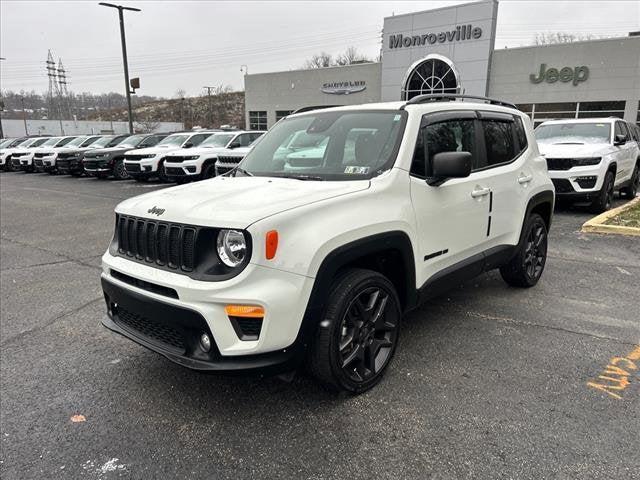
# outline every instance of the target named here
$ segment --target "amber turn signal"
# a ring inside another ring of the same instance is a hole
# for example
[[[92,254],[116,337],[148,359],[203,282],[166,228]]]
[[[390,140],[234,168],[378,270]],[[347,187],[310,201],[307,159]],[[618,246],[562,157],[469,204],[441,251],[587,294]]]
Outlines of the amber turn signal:
[[[266,246],[265,251],[266,259],[269,260],[273,259],[275,257],[278,245],[278,232],[275,230],[271,230],[266,233]]]
[[[225,310],[228,316],[233,317],[258,318],[263,318],[265,314],[264,308],[260,306],[248,305],[226,305]]]

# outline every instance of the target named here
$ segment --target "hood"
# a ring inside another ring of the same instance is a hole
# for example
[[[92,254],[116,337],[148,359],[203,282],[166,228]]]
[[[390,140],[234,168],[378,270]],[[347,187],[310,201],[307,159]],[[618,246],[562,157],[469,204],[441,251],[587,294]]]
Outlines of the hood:
[[[167,146],[156,146],[131,150],[131,153],[135,153],[136,155],[141,154],[152,154],[165,153],[172,152],[176,150],[180,150],[180,147],[165,145]],[[189,150],[194,150],[192,149],[186,149]]]
[[[371,183],[367,180],[347,181],[306,181],[294,179],[270,177],[216,177],[212,179],[153,192],[126,200],[116,207],[116,212],[141,217],[185,224],[243,229],[255,222],[283,211],[335,197],[352,193],[367,189]],[[148,213],[153,207],[164,210],[160,216]]]
[[[183,148],[172,151],[170,155],[182,156],[197,155],[219,154],[224,152],[233,151],[228,149],[224,147],[209,147],[211,148],[203,147],[194,147],[186,149]]]
[[[101,155],[118,152],[126,152],[133,149],[130,147],[123,147],[116,146],[112,147],[95,149],[88,149],[86,156],[94,156]]]
[[[614,150],[612,146],[606,143],[590,144],[585,144],[581,145],[577,144],[555,144],[538,142],[538,147],[541,154],[550,158],[579,158],[601,156],[610,153]]]

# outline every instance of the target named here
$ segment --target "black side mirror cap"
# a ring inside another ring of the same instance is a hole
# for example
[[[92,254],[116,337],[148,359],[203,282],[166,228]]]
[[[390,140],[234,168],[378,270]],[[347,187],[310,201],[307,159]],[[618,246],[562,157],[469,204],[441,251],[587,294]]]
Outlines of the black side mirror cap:
[[[431,166],[431,176],[427,178],[427,183],[433,186],[437,186],[441,184],[446,180],[452,178],[464,178],[470,175],[472,168],[472,154],[469,152],[455,152],[443,152],[435,154],[432,159]]]
[[[185,148],[192,148],[193,146],[193,144],[191,143],[187,143],[182,147]]]
[[[614,136],[614,144],[615,146],[622,145],[626,144],[627,139],[626,138],[624,135],[618,134]]]

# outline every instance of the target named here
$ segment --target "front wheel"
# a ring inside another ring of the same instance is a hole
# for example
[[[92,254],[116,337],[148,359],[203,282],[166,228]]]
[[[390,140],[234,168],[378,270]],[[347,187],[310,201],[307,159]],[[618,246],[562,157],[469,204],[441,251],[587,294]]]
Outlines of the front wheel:
[[[506,283],[512,286],[526,288],[532,287],[536,285],[542,274],[546,263],[547,251],[547,228],[545,223],[541,216],[537,214],[531,214],[525,223],[516,253],[509,263],[500,268],[500,272],[502,277]]]
[[[115,164],[113,168],[113,177],[117,180],[122,180],[130,178],[129,174],[126,170],[123,160],[116,160]]]
[[[214,162],[209,164],[205,165],[202,170],[201,178],[204,179],[209,179],[215,177],[215,166]]]
[[[397,345],[401,318],[401,310],[400,303],[393,284],[384,276],[374,271],[359,269],[354,269],[346,272],[335,280],[328,296],[325,310],[319,324],[317,333],[309,354],[309,367],[312,374],[326,386],[333,390],[348,392],[354,394],[361,393],[371,388],[380,381],[393,356]]]
[[[164,161],[160,161],[157,168],[158,168],[157,173],[158,180],[163,183],[167,183],[170,181],[168,177],[167,176],[164,165]]]
[[[596,198],[591,204],[590,209],[593,213],[602,213],[610,209],[613,202],[615,177],[612,171],[607,171],[602,187]]]

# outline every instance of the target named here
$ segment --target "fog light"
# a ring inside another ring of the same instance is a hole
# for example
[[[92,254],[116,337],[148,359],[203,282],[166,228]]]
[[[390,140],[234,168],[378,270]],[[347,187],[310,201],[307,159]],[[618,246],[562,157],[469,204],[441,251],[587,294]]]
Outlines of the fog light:
[[[200,340],[201,347],[205,352],[209,352],[211,348],[211,340],[209,336],[205,333],[201,335]]]

